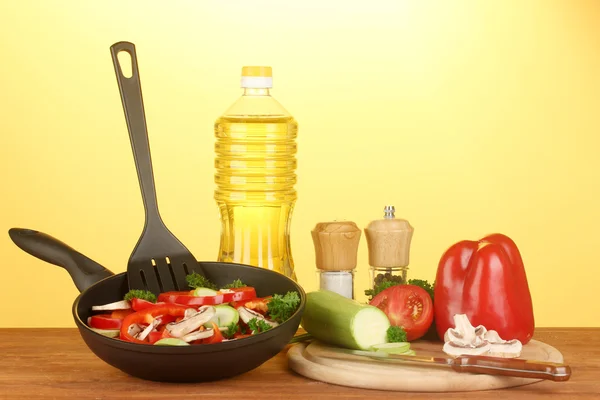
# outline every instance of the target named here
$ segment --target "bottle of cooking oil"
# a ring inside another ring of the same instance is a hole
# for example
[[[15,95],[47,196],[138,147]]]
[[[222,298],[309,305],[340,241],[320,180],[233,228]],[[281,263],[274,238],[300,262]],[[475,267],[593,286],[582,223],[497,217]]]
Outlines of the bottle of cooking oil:
[[[290,228],[292,212],[297,196],[294,186],[296,182],[296,139],[298,128],[297,122],[270,94],[273,79],[271,67],[242,67],[241,85],[244,94],[215,122],[216,150],[215,198],[221,213],[222,229],[218,261],[241,263],[274,270],[296,280],[290,245]]]

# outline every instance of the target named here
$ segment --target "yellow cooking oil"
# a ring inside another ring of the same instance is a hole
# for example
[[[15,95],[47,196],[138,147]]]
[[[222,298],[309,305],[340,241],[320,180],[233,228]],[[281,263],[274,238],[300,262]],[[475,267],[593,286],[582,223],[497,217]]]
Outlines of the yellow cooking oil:
[[[216,185],[215,198],[220,210],[222,227],[218,261],[241,263],[276,271],[296,280],[290,242],[290,229],[292,213],[297,196],[294,186],[296,182],[296,139],[299,125],[286,109],[271,96],[272,80],[272,69],[268,67],[243,67],[241,85],[244,94],[215,122],[214,130],[216,138],[215,181]]]

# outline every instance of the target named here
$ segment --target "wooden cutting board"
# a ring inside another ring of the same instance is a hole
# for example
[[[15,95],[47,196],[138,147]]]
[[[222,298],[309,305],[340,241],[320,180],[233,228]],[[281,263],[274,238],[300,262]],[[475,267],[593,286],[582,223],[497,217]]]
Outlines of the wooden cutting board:
[[[429,392],[454,392],[487,390],[514,387],[539,382],[539,379],[518,378],[456,372],[449,368],[439,367],[425,367],[409,365],[391,364],[385,362],[354,360],[350,361],[325,358],[318,355],[327,345],[316,341],[309,344],[301,343],[294,345],[288,352],[288,363],[290,368],[299,374],[312,379],[338,385],[361,388],[394,391]],[[532,340],[523,349],[521,358],[559,363],[563,363],[563,355],[555,348],[540,341]],[[442,343],[424,342],[412,342],[410,348],[416,351],[417,355],[446,356],[441,350]]]

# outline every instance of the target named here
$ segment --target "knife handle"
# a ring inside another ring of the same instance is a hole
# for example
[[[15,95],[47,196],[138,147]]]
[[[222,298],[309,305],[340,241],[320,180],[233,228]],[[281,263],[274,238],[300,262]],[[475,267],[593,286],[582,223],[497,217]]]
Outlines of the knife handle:
[[[565,364],[517,359],[482,356],[472,356],[465,355],[455,358],[452,368],[458,372],[466,372],[484,374],[509,376],[527,378],[551,380],[557,382],[569,380],[571,373],[571,368]]]

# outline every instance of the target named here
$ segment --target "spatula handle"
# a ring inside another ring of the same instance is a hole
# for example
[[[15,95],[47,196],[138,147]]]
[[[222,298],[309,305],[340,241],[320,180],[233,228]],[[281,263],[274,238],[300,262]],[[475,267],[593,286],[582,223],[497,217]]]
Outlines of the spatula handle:
[[[131,143],[135,161],[145,209],[147,224],[161,221],[158,209],[154,178],[144,108],[135,44],[128,42],[117,42],[110,48],[123,106]],[[117,55],[122,51],[127,52],[131,58],[132,77],[125,77]]]
[[[482,356],[460,356],[455,359],[452,368],[459,372],[466,372],[484,374],[497,375],[550,380],[559,382],[569,380],[572,371],[568,365],[556,363],[535,361],[530,361],[522,359],[512,359]]]

